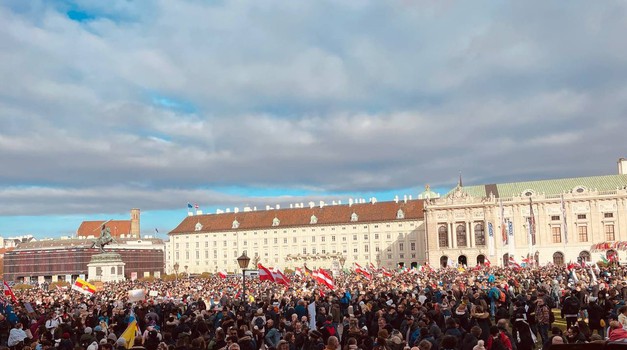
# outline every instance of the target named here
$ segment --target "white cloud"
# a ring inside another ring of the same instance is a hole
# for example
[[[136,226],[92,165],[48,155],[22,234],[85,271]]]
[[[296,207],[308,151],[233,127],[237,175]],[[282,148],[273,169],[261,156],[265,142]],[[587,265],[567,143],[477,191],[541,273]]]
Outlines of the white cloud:
[[[617,151],[627,149],[627,143],[620,130],[625,129],[627,54],[621,34],[627,30],[627,7],[622,2],[608,2],[601,6],[578,1],[566,8],[544,3],[507,4],[488,1],[470,5],[437,1],[383,3],[373,1],[302,3],[240,1],[211,4],[194,1],[129,2],[115,1],[105,7],[99,2],[80,1],[66,8],[44,2],[0,4],[0,62],[0,76],[5,84],[0,84],[0,190],[5,199],[30,206],[36,192],[42,195],[37,212],[67,213],[90,206],[99,197],[98,211],[110,206],[171,207],[172,198],[199,195],[213,202],[236,202],[241,199],[215,193],[190,193],[202,188],[229,186],[310,189],[325,191],[372,191],[453,183],[459,169],[476,182],[582,175],[612,172]],[[96,17],[81,23],[69,19],[65,13],[71,6]]]

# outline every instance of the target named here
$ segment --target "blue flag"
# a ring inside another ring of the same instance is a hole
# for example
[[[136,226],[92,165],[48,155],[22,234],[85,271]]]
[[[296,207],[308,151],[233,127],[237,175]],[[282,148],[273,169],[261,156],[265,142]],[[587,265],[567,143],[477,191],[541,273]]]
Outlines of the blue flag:
[[[188,203],[187,205],[188,209],[193,209],[193,207],[191,203]]]

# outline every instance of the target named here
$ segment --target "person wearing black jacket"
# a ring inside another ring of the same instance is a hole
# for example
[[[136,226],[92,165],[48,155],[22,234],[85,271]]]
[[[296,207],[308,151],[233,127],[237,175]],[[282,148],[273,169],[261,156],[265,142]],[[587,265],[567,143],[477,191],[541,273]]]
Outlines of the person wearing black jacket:
[[[571,295],[570,291],[567,291],[564,299],[562,303],[561,317],[566,319],[567,329],[570,329],[570,327],[577,324],[577,320],[579,315],[580,308],[580,304],[579,299],[575,296]]]

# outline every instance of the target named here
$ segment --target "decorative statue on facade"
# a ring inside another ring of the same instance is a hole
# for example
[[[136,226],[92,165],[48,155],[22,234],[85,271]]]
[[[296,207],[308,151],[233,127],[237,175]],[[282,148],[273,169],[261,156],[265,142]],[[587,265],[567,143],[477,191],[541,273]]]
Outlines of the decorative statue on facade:
[[[110,233],[110,229],[103,224],[101,228],[101,232],[100,237],[93,241],[91,248],[95,247],[99,249],[101,253],[105,253],[104,246],[113,242],[113,238]]]

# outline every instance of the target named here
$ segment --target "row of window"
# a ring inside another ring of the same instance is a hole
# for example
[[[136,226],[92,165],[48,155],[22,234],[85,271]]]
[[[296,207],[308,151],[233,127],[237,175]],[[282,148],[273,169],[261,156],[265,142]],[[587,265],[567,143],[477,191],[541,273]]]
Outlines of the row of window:
[[[602,214],[604,218],[614,218],[614,214],[611,212],[606,212]],[[577,214],[577,220],[586,220],[587,218],[587,214]],[[561,216],[559,215],[553,215],[550,217],[551,221],[559,221],[561,220]]]
[[[411,251],[416,251],[416,243],[411,241],[409,247]],[[398,243],[398,251],[404,251],[405,245],[404,243]],[[370,252],[369,251],[369,245],[364,245],[362,250],[366,253]],[[307,247],[302,247],[302,253],[305,254],[309,253]],[[311,248],[311,254],[318,254],[316,247]],[[209,251],[205,249],[205,259],[209,259]],[[218,254],[218,250],[214,250],[213,253],[214,259],[216,259]],[[198,249],[196,252],[196,259],[200,259],[200,252]],[[186,259],[189,259],[189,251],[185,251]],[[358,248],[353,248],[353,253],[359,253]],[[375,249],[376,253],[380,251],[380,247],[376,246]],[[179,257],[179,251],[175,252],[177,260]],[[327,250],[322,249],[320,253],[325,254]],[[386,251],[390,252],[393,250],[389,246]],[[234,256],[238,255],[238,251],[234,251]],[[225,250],[224,254],[225,258],[227,254]],[[346,253],[346,249],[344,249],[344,253]],[[336,252],[334,248],[333,253]],[[178,243],[177,246],[178,249]]]
[[[278,244],[280,239],[276,237],[272,239],[274,244]],[[316,236],[311,236],[310,241],[312,243],[316,243]],[[228,246],[229,241],[224,240],[221,244],[225,247]],[[374,236],[374,240],[380,240],[380,236],[377,232]],[[357,241],[359,236],[355,233],[352,238],[353,241]],[[320,236],[320,242],[326,242],[326,236]],[[292,243],[298,243],[298,237],[292,237]],[[332,235],[330,238],[331,242],[336,242],[336,236]],[[263,244],[266,245],[269,243],[268,238],[263,238]],[[289,239],[285,237],[283,239],[283,244],[287,244]],[[363,237],[364,240],[368,240],[369,236],[368,234],[364,234]],[[209,247],[209,241],[205,241],[204,244],[205,248]],[[345,242],[347,241],[347,237],[342,235],[342,241]],[[398,238],[402,238],[404,233],[398,233]],[[391,239],[391,235],[389,232],[386,236],[387,239]],[[200,242],[196,242],[196,248],[200,248]],[[179,250],[179,243],[175,243],[175,248]],[[189,243],[185,243],[185,248],[189,249]],[[247,241],[243,239],[243,245],[247,245]],[[304,243],[308,243],[307,241],[303,241]],[[218,245],[218,242],[215,243]]]
[[[465,224],[461,224],[456,227],[456,241],[458,247],[467,247],[468,245]],[[486,244],[485,234],[483,224],[480,223],[475,225],[474,233],[476,246],[485,246]],[[448,229],[446,225],[441,225],[438,230],[438,237],[439,247],[444,248],[449,247],[449,240]],[[589,242],[588,231],[588,227],[584,225],[577,226],[578,242]],[[551,231],[552,243],[562,243],[562,230],[561,226],[552,226]],[[604,227],[605,241],[615,241],[615,230],[613,224],[606,224]]]

